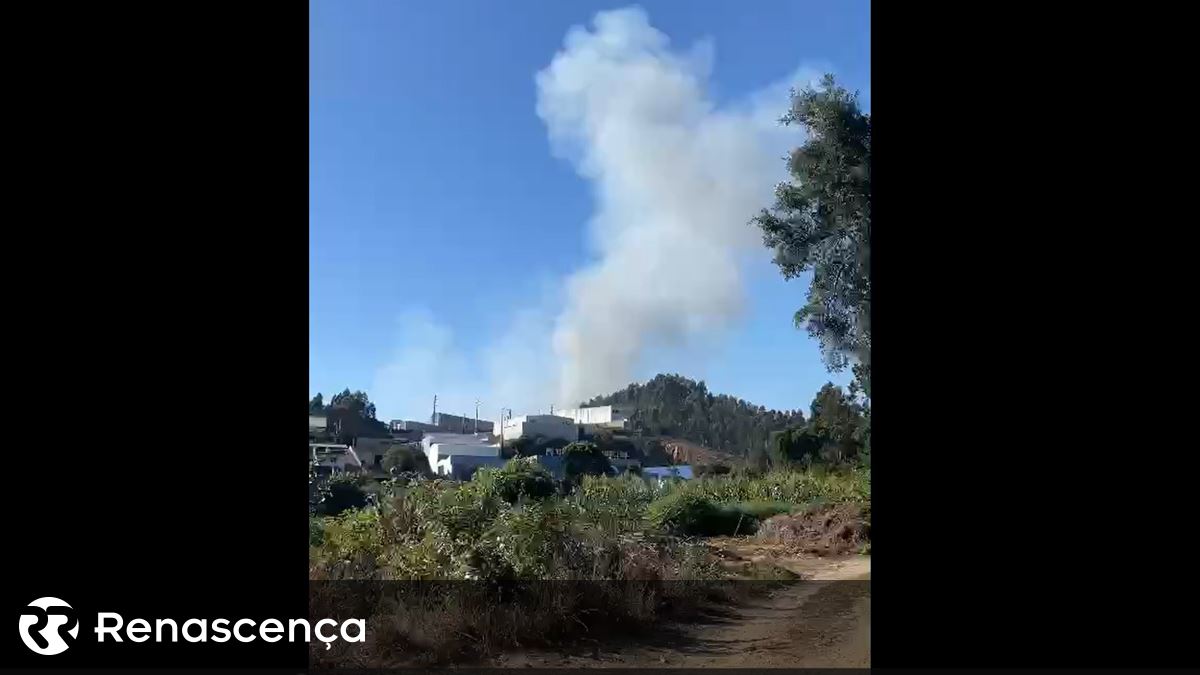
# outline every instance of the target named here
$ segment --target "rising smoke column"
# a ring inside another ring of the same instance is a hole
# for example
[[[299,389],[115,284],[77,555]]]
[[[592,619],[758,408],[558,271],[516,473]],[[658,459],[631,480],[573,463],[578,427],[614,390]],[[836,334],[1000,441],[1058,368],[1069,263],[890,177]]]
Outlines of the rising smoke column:
[[[743,304],[741,268],[746,250],[762,246],[757,230],[748,225],[749,218],[770,201],[773,186],[783,170],[782,150],[771,143],[779,137],[774,123],[765,124],[762,111],[748,108],[719,110],[706,94],[713,49],[704,42],[689,52],[672,51],[668,38],[649,24],[648,18],[640,8],[597,13],[591,30],[578,26],[569,30],[562,50],[537,74],[537,114],[545,122],[553,148],[593,185],[597,207],[588,228],[596,260],[566,279],[566,308],[558,315],[552,342],[559,363],[559,405],[571,405],[629,384],[639,357],[647,347],[679,345],[700,334],[719,331],[733,322]],[[784,112],[786,98],[772,111],[768,123]]]

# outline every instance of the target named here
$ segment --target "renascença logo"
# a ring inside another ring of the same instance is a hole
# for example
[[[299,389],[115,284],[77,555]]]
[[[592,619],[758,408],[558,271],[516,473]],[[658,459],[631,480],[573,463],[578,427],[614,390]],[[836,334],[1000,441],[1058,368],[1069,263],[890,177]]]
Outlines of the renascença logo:
[[[22,614],[19,620],[20,635],[26,646],[37,654],[46,655],[55,655],[66,651],[78,636],[79,628],[78,618],[72,607],[62,600],[52,597],[43,597],[29,603],[27,612]]]
[[[97,643],[114,642],[178,642],[201,643],[210,641],[222,643],[234,640],[247,643],[260,639],[266,642],[277,642],[286,638],[289,642],[324,643],[329,650],[338,638],[347,642],[365,642],[366,625],[364,620],[351,618],[340,622],[326,618],[312,624],[306,619],[268,619],[258,622],[252,619],[233,620],[222,618],[212,619],[188,619],[181,624],[172,619],[157,619],[153,621],[139,618],[126,622],[120,614],[112,612],[98,612],[94,629]],[[61,599],[44,597],[30,603],[26,612],[21,615],[19,625],[22,640],[33,652],[44,655],[55,655],[66,651],[79,635],[79,622],[75,610]]]

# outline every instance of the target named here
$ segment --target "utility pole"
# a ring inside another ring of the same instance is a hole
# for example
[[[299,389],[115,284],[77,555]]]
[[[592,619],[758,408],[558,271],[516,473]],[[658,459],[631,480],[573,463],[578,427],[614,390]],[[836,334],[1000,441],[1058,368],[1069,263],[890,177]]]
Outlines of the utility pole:
[[[475,403],[475,410],[474,429],[474,433],[478,435],[479,410],[480,400],[476,398]]]
[[[437,414],[437,395],[435,394],[433,398],[433,411],[430,420],[430,424],[436,425],[437,421],[436,422]]]

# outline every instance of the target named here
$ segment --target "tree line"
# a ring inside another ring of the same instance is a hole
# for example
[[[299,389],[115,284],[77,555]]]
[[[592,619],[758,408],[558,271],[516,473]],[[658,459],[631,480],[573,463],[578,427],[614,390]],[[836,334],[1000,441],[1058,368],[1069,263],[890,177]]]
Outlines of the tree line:
[[[819,390],[810,405],[808,418],[801,410],[772,410],[729,395],[710,393],[704,381],[695,381],[678,374],[659,374],[644,384],[634,383],[612,394],[591,399],[585,406],[614,405],[627,408],[633,433],[681,438],[744,460],[750,465],[762,468],[786,464],[841,463],[869,461],[870,443],[870,407],[852,393],[828,382]]]
[[[598,396],[583,404],[587,406],[617,405],[630,409],[630,427],[641,434],[679,437],[729,454],[741,456],[748,447],[764,444],[772,432],[803,423],[804,417],[800,411],[776,411],[728,395],[710,393],[702,380],[698,382],[677,374],[659,374],[644,384],[632,383],[624,389],[605,396]]]
[[[326,417],[327,430],[326,434],[331,441],[344,444],[352,444],[356,438],[386,438],[390,436],[388,425],[376,419],[376,408],[364,391],[352,391],[347,388],[340,393],[334,395],[326,405],[322,392],[318,392],[309,402],[309,414]]]

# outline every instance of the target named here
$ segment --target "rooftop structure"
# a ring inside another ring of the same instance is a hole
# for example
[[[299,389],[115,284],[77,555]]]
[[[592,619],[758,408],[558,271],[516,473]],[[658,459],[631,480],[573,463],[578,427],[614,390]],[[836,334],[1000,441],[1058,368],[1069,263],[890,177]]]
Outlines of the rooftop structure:
[[[557,410],[556,414],[571,418],[577,425],[591,425],[603,428],[626,428],[633,408],[628,406],[619,406],[608,405]]]
[[[666,480],[672,478],[677,478],[685,480],[689,480],[694,478],[692,467],[689,465],[674,465],[676,466],[656,467],[642,467],[642,475],[660,480]]]
[[[525,415],[504,420],[502,426],[502,434],[505,441],[511,441],[522,437],[531,438],[540,436],[550,439],[562,439],[570,441],[578,440],[578,427],[572,418],[556,415]]]

